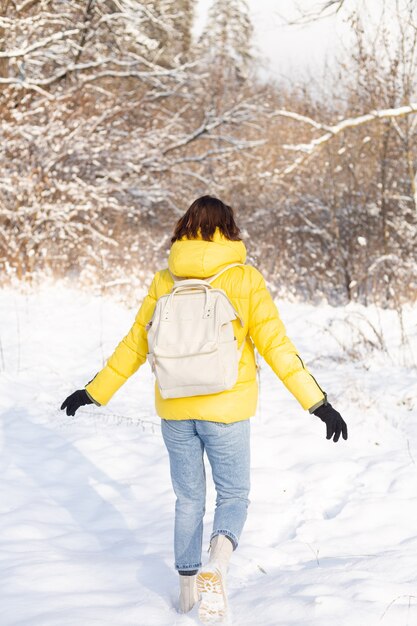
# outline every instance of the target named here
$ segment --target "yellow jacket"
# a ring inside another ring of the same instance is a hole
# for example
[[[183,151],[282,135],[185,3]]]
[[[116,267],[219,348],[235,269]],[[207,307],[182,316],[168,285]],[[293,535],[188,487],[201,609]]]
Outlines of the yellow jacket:
[[[215,394],[171,399],[162,399],[155,382],[155,404],[157,413],[161,418],[177,420],[186,419],[199,419],[229,423],[249,418],[255,414],[258,396],[254,346],[289,390],[304,408],[311,411],[322,404],[326,396],[301,360],[294,345],[286,335],[284,326],[261,273],[252,266],[230,268],[213,282],[213,286],[224,289],[244,323],[243,328],[237,320],[233,322],[238,343],[245,342],[239,366],[238,380],[232,389]],[[129,332],[119,344],[103,368],[86,387],[87,394],[98,404],[106,405],[113,395],[146,360],[148,347],[145,327],[152,317],[157,299],[171,290],[174,281],[166,268],[156,273]],[[246,259],[246,249],[243,242],[226,240],[217,229],[212,242],[205,241],[200,238],[176,241],[171,247],[168,262],[169,269],[175,276],[205,278],[213,275],[230,263],[244,263]]]

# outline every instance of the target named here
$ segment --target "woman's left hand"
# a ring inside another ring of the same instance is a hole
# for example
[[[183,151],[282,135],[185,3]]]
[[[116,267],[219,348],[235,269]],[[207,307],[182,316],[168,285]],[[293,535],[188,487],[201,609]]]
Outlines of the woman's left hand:
[[[333,441],[336,442],[339,440],[341,433],[344,440],[348,439],[347,425],[340,414],[334,409],[330,403],[322,405],[312,412],[323,421],[326,425],[327,430],[326,434],[326,438],[330,440],[334,434]]]

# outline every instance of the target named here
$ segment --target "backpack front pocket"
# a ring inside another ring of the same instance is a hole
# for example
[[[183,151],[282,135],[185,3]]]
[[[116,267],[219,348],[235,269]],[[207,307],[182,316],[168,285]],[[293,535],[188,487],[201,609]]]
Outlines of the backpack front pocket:
[[[163,398],[203,395],[224,390],[224,377],[217,344],[212,349],[194,354],[175,356],[163,355],[154,353],[153,358],[154,370],[160,391]]]

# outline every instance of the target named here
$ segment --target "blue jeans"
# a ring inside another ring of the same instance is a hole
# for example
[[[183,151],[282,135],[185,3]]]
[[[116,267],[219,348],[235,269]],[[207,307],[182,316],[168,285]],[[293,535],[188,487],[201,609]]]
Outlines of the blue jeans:
[[[194,570],[201,566],[203,530],[206,496],[206,479],[203,455],[205,449],[210,463],[217,495],[213,529],[210,539],[217,534],[228,535],[236,549],[247,515],[247,509],[250,502],[248,498],[250,486],[250,426],[249,419],[229,424],[199,420],[161,420],[162,435],[169,454],[171,478],[176,497],[174,538],[175,570]]]

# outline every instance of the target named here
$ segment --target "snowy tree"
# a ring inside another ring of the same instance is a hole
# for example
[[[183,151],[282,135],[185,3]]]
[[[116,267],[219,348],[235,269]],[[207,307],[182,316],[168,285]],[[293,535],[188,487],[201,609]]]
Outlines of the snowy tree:
[[[149,38],[157,43],[152,57],[164,65],[170,66],[175,59],[186,60],[190,55],[190,50],[192,43],[192,30],[196,0],[146,0],[143,4],[144,11],[143,30]]]
[[[350,21],[357,41],[350,56],[342,58],[334,71],[310,79],[262,83],[256,75],[250,47],[251,28],[245,2],[214,2],[200,44],[189,46],[193,3],[126,0],[95,2],[43,0],[4,4],[0,22],[0,114],[3,120],[0,129],[0,263],[3,281],[16,274],[27,279],[40,272],[76,276],[78,281],[124,281],[128,272],[139,278],[166,259],[170,232],[177,218],[197,195],[216,193],[237,208],[240,225],[250,237],[250,260],[260,265],[274,287],[313,299],[325,296],[334,302],[356,299],[366,302],[377,300],[389,305],[417,295],[417,180],[416,8],[406,0],[396,0],[395,11],[385,18],[398,24],[398,38],[390,38],[382,23],[373,35],[357,14]]]
[[[148,8],[145,3],[134,0],[125,0],[98,2],[91,0],[85,3],[74,0],[66,2],[41,0],[35,3],[24,2],[21,6],[8,3],[1,19],[0,25],[3,29],[3,49],[0,56],[8,65],[7,76],[1,78],[1,83],[38,91],[51,91],[66,79],[81,81],[96,81],[111,77],[113,85],[117,86],[117,79],[130,77],[148,85],[156,85],[158,78],[170,76],[161,72],[162,68],[157,58],[152,63],[147,57],[160,46],[160,41],[148,35],[145,26],[151,23],[162,25],[163,21]],[[178,64],[173,54],[171,66],[175,69]],[[173,29],[172,24],[166,24],[166,30]],[[177,21],[183,14],[177,10]]]
[[[214,0],[209,10],[207,23],[200,38],[199,44],[204,53],[204,59],[215,68],[216,79],[221,85],[221,90],[228,86],[231,90],[236,82],[241,82],[247,79],[252,62],[252,47],[253,27],[249,12],[247,0]]]
[[[19,276],[30,275],[34,269],[43,267],[55,272],[71,270],[76,273],[102,265],[104,252],[108,263],[121,270],[133,257],[141,264],[150,263],[166,240],[157,243],[152,234],[171,222],[183,209],[184,197],[195,195],[197,186],[206,188],[210,183],[205,177],[205,162],[219,163],[253,147],[255,142],[244,140],[243,129],[257,113],[255,99],[241,97],[217,114],[211,107],[201,86],[202,74],[195,75],[195,62],[182,63],[179,55],[161,63],[158,54],[159,41],[141,29],[150,12],[146,5],[132,0],[100,3],[67,2],[62,12],[62,3],[56,2],[24,3],[25,10],[10,4],[2,17],[4,45],[0,57],[8,63],[8,69],[0,79],[3,89],[0,96],[3,124],[0,132],[3,149],[0,157],[3,173],[0,189],[2,208],[0,216],[0,261],[4,267],[16,270]],[[137,233],[140,229],[147,234],[138,255]],[[167,23],[167,32],[181,22],[177,6],[175,20]]]

